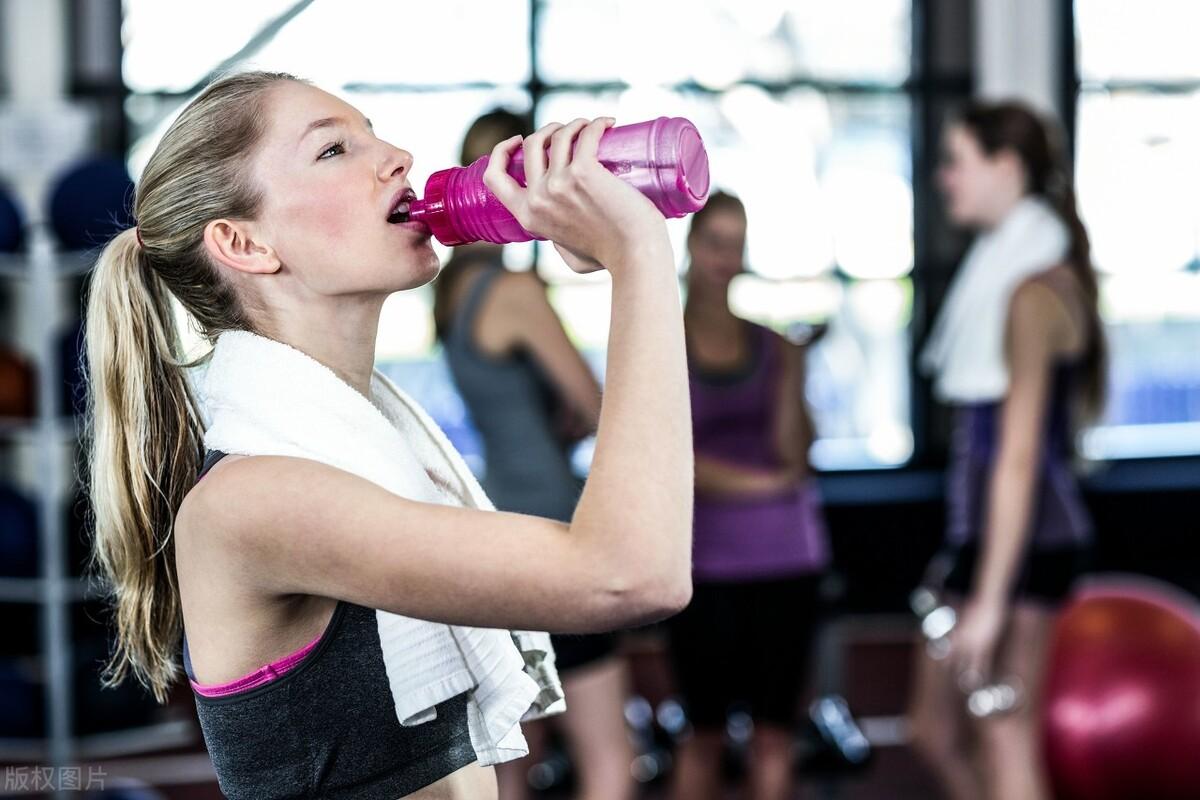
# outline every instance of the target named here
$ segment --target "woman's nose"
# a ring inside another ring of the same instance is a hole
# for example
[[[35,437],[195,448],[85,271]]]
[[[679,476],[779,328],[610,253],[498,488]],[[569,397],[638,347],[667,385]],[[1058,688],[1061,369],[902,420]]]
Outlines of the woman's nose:
[[[389,146],[387,157],[381,165],[381,178],[388,179],[394,176],[401,175],[411,171],[413,160],[411,153],[402,149]]]

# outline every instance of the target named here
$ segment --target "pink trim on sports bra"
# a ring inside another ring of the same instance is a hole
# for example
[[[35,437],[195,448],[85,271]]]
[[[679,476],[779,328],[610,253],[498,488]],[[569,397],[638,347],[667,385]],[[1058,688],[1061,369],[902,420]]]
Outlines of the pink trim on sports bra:
[[[189,679],[191,687],[198,693],[207,697],[218,697],[246,691],[274,680],[295,667],[317,644],[324,634],[322,634],[300,649],[231,682],[205,685]]]

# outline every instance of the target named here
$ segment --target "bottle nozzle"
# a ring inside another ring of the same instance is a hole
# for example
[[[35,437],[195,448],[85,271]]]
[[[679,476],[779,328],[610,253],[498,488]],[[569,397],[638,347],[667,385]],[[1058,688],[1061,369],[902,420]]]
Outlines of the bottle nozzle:
[[[425,201],[418,199],[410,202],[409,206],[408,219],[410,222],[417,221],[424,221],[430,212]]]

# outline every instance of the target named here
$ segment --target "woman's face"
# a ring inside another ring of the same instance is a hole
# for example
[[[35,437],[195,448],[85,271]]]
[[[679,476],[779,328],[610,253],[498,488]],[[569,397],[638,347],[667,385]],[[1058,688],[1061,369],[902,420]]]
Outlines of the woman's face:
[[[698,281],[715,290],[725,290],[733,278],[744,270],[744,256],[746,232],[746,221],[743,215],[731,209],[721,209],[707,215],[699,225],[693,227],[688,237],[687,244],[690,259],[689,280],[693,282]]]
[[[303,83],[287,81],[273,87],[267,104],[270,122],[250,168],[263,197],[256,227],[276,252],[284,269],[291,271],[304,286],[318,294],[331,295],[378,291],[395,291],[422,285],[434,278],[440,266],[426,229],[416,224],[394,224],[387,222],[401,191],[408,189],[412,155],[376,137],[368,121],[357,109],[333,95]]]
[[[956,124],[948,128],[944,137],[941,162],[937,174],[938,184],[945,198],[948,217],[956,224],[973,227],[988,227],[998,222],[1011,203],[1023,193],[1023,176],[1018,157],[1006,149],[991,156],[984,151],[977,138],[964,125]]]

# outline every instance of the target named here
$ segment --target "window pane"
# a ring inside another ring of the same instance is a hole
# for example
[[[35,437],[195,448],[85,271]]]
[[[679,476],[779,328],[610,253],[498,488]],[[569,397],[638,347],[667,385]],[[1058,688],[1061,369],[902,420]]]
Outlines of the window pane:
[[[357,0],[350,2],[316,2],[288,26],[251,61],[257,66],[295,71],[303,68],[305,77],[334,86],[357,82],[414,85],[442,85],[475,82],[506,84],[527,81],[530,70],[528,43],[528,0],[441,0],[435,3],[378,2]]]
[[[1112,274],[1177,272],[1195,263],[1200,243],[1200,195],[1195,191],[1200,182],[1200,93],[1175,95],[1134,92],[1097,92],[1082,93],[1078,108],[1077,178],[1081,214],[1088,225],[1098,269]]]
[[[1084,439],[1085,454],[1094,458],[1141,457],[1200,453],[1200,274],[1186,272],[1163,275],[1132,274],[1108,277],[1102,285],[1102,303],[1111,353],[1108,406],[1103,424],[1088,432]]]
[[[1103,422],[1084,434],[1084,452],[1092,458],[1138,457],[1200,453],[1200,259],[1200,201],[1195,192],[1200,179],[1200,93],[1160,93],[1151,84],[1200,77],[1200,56],[1186,37],[1200,19],[1200,7],[1191,2],[1107,3],[1077,0],[1078,32],[1084,80],[1147,81],[1145,88],[1132,85],[1117,91],[1089,87],[1079,96],[1076,169],[1080,208],[1091,237],[1095,262],[1102,275],[1101,302],[1111,353],[1109,402]]]
[[[170,3],[159,0],[124,0],[123,43],[123,74],[126,85],[134,92],[182,91],[197,83],[223,60],[233,55],[267,24],[295,5],[295,0],[210,0],[204,3]]]
[[[713,88],[723,88],[745,77],[775,82],[806,78],[836,81],[902,82],[909,74],[911,43],[910,1],[906,0],[843,0],[835,4],[822,0],[758,0],[754,3],[743,0],[661,0],[654,2],[627,0],[545,0],[540,20],[539,69],[543,79],[552,82],[624,81],[632,85],[694,81]]]
[[[317,2],[304,9],[259,50],[247,56],[246,66],[291,72],[331,87],[354,82],[441,85],[474,82],[502,84],[527,81],[530,71],[528,41],[529,19],[527,0],[490,0],[486,4],[464,0],[442,0],[437,3],[378,3],[365,0],[346,2]],[[295,5],[295,0],[215,0],[204,3],[169,3],[158,0],[126,0],[124,73],[127,84],[133,92],[185,90],[243,47],[269,23]]]
[[[1117,0],[1076,0],[1075,8],[1081,75],[1084,81],[1133,80],[1194,80],[1200,77],[1200,48],[1196,48],[1195,35],[1200,26],[1200,4],[1192,0],[1140,0],[1136,3]]]

